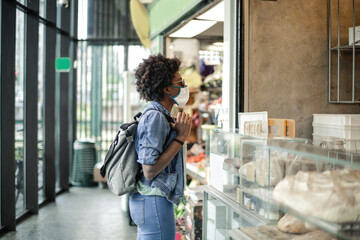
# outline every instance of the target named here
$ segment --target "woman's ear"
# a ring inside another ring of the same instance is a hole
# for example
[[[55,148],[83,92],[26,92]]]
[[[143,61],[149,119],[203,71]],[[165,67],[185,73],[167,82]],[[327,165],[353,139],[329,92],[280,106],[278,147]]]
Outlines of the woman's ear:
[[[170,92],[168,88],[169,87],[167,87],[163,88],[163,90],[164,92],[169,94]]]

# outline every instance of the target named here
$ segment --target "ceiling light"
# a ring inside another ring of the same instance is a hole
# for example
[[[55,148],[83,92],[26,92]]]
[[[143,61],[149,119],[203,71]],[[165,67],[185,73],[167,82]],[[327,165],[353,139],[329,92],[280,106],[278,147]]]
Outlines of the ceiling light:
[[[207,48],[207,50],[212,51],[223,51],[223,46],[219,46],[209,45]]]
[[[153,0],[140,0],[141,3],[145,4],[149,4],[153,2]]]
[[[216,21],[193,20],[192,20],[191,21],[175,32],[169,35],[171,37],[176,38],[174,37],[183,38],[191,38],[199,34],[216,24]]]
[[[224,43],[222,42],[214,42],[213,45],[218,46],[223,46]]]
[[[224,6],[224,1],[223,1],[218,4],[203,14],[197,17],[197,19],[208,20],[219,21],[223,22],[224,20],[224,11],[225,13]]]

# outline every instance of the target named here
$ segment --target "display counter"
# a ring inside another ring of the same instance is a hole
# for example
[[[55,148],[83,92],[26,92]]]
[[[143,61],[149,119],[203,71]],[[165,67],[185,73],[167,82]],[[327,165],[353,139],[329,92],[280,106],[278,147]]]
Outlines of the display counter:
[[[306,239],[360,239],[360,163],[359,156],[353,153],[325,149],[312,145],[304,139],[288,138],[257,138],[220,130],[212,130],[210,138],[210,186],[205,187],[204,196],[203,239]]]

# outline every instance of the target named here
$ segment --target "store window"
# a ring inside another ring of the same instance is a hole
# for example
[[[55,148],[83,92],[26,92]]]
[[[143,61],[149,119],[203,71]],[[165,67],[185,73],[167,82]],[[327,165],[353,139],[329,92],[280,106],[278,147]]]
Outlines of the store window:
[[[16,1],[24,5],[27,5],[27,0],[18,0]]]
[[[44,51],[45,47],[44,34],[45,25],[40,23],[39,26],[39,38],[38,61],[38,145],[37,143],[38,151],[38,199],[40,203],[44,201],[44,177],[45,179],[44,172],[44,115],[43,117],[44,109],[43,111],[44,103]]]
[[[128,50],[128,59],[125,60],[125,48],[124,43],[127,41],[134,44],[139,42],[132,24],[129,25],[130,19],[129,2],[120,0],[109,1],[93,0],[78,0],[78,38],[79,40],[77,54],[77,92],[76,99],[77,105],[76,110],[77,128],[76,139],[91,138],[96,141],[99,150],[97,160],[100,161],[108,149],[114,138],[114,134],[118,131],[120,125],[124,122],[125,80],[134,83],[133,70],[139,63],[141,59],[149,55],[149,51],[137,45],[130,46]],[[134,112],[138,110],[139,105],[135,105],[131,107]],[[125,61],[129,62],[128,67],[129,71],[125,71]],[[131,94],[133,100],[135,90],[131,87]],[[132,102],[137,102],[137,99]]]
[[[103,59],[107,60],[103,60],[102,83],[102,123],[103,121],[101,132],[103,146],[102,150],[106,151],[112,142],[114,138],[114,133],[118,132],[119,126],[123,123],[123,119],[124,113],[123,114],[124,94],[124,83],[123,79],[124,67],[124,47],[119,45],[115,46],[107,46],[104,48]]]
[[[45,0],[39,0],[39,13],[40,17],[46,18],[45,17]]]
[[[136,45],[133,45],[129,46],[128,73],[127,77],[129,78],[130,88],[130,100],[131,116],[133,116],[137,113],[142,111],[146,106],[148,103],[145,101],[141,99],[139,94],[136,90],[136,84],[135,86],[136,80],[134,74],[135,71],[139,64],[150,55],[150,51],[144,47],[142,46]]]
[[[106,151],[113,140],[114,134],[123,121],[124,85],[123,77],[124,73],[124,46],[118,45],[107,45],[103,46],[89,45],[86,43],[80,43],[78,47],[78,60],[77,83],[77,138],[91,138],[96,139],[101,148],[102,153]]]
[[[15,173],[15,190],[16,212],[17,216],[21,215],[25,209],[25,195],[24,197],[25,189],[25,175],[24,173],[25,169],[24,146],[24,134],[26,129],[24,129],[24,93],[25,61],[25,19],[24,13],[22,11],[16,10],[16,29],[15,70],[15,164],[16,168]]]

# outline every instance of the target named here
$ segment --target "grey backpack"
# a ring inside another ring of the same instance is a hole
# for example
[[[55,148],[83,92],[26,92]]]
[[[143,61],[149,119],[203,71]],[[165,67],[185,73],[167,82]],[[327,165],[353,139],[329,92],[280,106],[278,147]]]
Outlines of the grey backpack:
[[[135,189],[138,179],[140,178],[141,168],[140,164],[137,161],[138,158],[135,147],[135,137],[139,119],[142,114],[140,112],[134,116],[134,121],[130,123],[126,123],[120,126],[120,130],[118,132],[105,157],[104,163],[100,170],[100,175],[107,178],[107,183],[110,190],[116,195],[120,196],[129,192]],[[168,121],[173,121],[170,117],[164,114]],[[151,110],[156,110],[154,109],[148,109]]]

